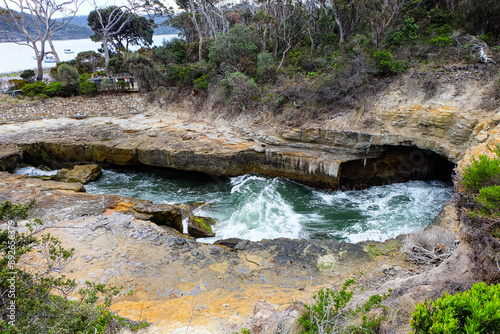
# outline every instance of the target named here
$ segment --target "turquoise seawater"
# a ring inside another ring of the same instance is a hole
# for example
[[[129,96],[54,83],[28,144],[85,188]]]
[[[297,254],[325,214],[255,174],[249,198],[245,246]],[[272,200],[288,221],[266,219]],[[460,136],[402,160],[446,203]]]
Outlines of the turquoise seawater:
[[[356,242],[367,240],[376,240],[380,241],[426,227],[440,211],[444,203],[450,199],[453,193],[452,184],[436,181],[414,181],[353,191],[325,191],[312,188],[281,178],[269,178],[258,175],[245,175],[231,178],[223,182],[209,177],[183,176],[165,171],[105,170],[102,178],[98,181],[85,186],[88,193],[113,194],[150,200],[156,203],[183,203],[204,202],[208,203],[197,210],[197,214],[213,217],[218,223],[214,226],[217,237],[203,240],[209,242],[225,238],[236,237],[255,241],[282,237],[345,241]]]

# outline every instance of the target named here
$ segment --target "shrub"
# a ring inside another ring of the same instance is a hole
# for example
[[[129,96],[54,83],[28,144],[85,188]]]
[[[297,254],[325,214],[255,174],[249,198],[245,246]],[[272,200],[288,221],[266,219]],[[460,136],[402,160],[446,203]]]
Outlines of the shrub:
[[[311,305],[305,305],[309,310],[298,319],[299,324],[303,327],[303,333],[374,333],[380,323],[385,318],[381,317],[370,317],[366,314],[374,308],[379,307],[382,301],[388,297],[388,294],[377,294],[370,296],[368,300],[364,304],[353,309],[347,307],[353,296],[353,292],[351,287],[357,283],[356,278],[346,279],[340,291],[336,292],[328,288],[320,289],[313,297],[315,303]],[[361,325],[354,325],[353,319],[361,317]]]
[[[243,112],[246,108],[247,104],[252,100],[250,99],[257,97],[258,93],[258,87],[255,81],[244,74],[240,72],[235,72],[233,73],[227,73],[224,79],[220,81],[220,85],[222,86],[223,90],[224,97],[229,100],[229,102],[236,105],[240,107]]]
[[[421,232],[414,232],[409,234],[404,241],[401,250],[402,253],[406,255],[408,261],[421,265],[428,265],[426,264],[438,265],[452,254],[458,245],[458,241],[457,237],[453,231],[437,227],[432,227],[431,229]]]
[[[36,199],[31,199],[28,205],[24,205],[19,203],[15,204],[8,200],[0,202],[0,221],[5,220],[21,219],[25,219],[29,216],[29,211],[34,207],[36,203]]]
[[[431,39],[429,42],[432,44],[433,44],[441,49],[443,49],[453,44],[453,40],[450,37],[446,36],[439,36],[439,37]]]
[[[21,89],[27,84],[26,81],[19,79],[10,79],[8,82],[9,86],[9,90],[17,90]]]
[[[27,83],[33,83],[36,81],[37,77],[36,73],[31,69],[26,69],[28,70],[24,70],[20,75],[21,78]]]
[[[64,86],[75,85],[79,84],[80,75],[78,72],[78,70],[74,67],[68,64],[63,64],[58,67],[57,73],[57,77],[58,81],[61,81]]]
[[[30,84],[26,84],[22,89],[23,94],[24,94],[30,97],[33,97],[39,94],[43,93],[47,86],[43,81],[37,81],[37,82]]]
[[[462,333],[497,333],[500,326],[500,318],[499,314],[500,306],[500,284],[487,286],[485,283],[481,282],[474,285],[470,290],[450,296],[446,293],[435,301],[426,302],[417,305],[410,321],[411,326],[414,334],[449,333],[457,334]]]
[[[380,74],[388,75],[389,74],[404,73],[408,71],[408,63],[403,60],[394,60],[390,52],[386,51],[381,51],[379,52],[375,51],[372,56],[376,63],[377,69]]]
[[[273,58],[271,54],[267,53],[260,53],[257,58],[258,58],[257,67],[257,77],[260,82],[274,82],[276,79],[276,66]]]
[[[160,69],[154,64],[152,60],[142,55],[134,53],[128,53],[124,55],[124,63],[126,68],[129,68],[129,72],[133,72],[136,77],[138,82],[137,86],[141,92],[146,92],[153,91],[160,86],[165,84],[164,77],[161,73]]]
[[[480,215],[488,217],[500,217],[500,185],[493,185],[495,186],[490,186],[480,189],[479,194],[475,199],[478,204],[478,208],[472,212],[472,215]]]
[[[29,235],[7,229],[0,231],[0,294],[2,298],[0,302],[0,332],[7,334],[30,333],[57,333],[64,334],[79,333],[83,334],[102,333],[116,333],[120,327],[125,326],[131,329],[136,329],[146,326],[145,322],[140,323],[130,321],[112,314],[109,310],[113,297],[119,293],[121,288],[115,286],[86,282],[86,286],[78,291],[79,298],[75,301],[69,300],[69,294],[73,292],[77,283],[58,273],[67,265],[74,253],[74,249],[64,249],[58,239],[46,234],[37,239],[33,236],[43,229],[43,222],[36,218],[33,223],[28,223]],[[11,219],[25,219],[30,208],[36,203],[33,199],[28,205],[13,204],[9,202],[2,202],[4,217]],[[25,271],[18,265],[22,256],[28,252],[32,252],[36,248],[44,262],[39,271],[29,272]],[[13,240],[16,246],[13,251],[11,245]],[[14,301],[15,307],[10,307]]]
[[[210,81],[207,75],[204,73],[202,76],[194,80],[194,86],[199,89],[206,89],[209,87]]]
[[[397,44],[402,45],[406,42],[410,40],[417,39],[418,37],[418,31],[419,27],[418,25],[414,23],[414,19],[413,18],[409,18],[405,20],[405,23],[402,29],[394,34],[393,38],[393,42]]]
[[[478,159],[474,159],[470,165],[463,170],[462,175],[463,180],[461,182],[466,190],[472,193],[478,193],[481,188],[490,186],[500,184],[500,147],[497,147],[495,151],[497,156],[495,158],[491,159],[484,155],[480,155]]]
[[[155,59],[161,62],[166,65],[172,63],[182,64],[187,63],[188,59],[186,51],[186,46],[187,46],[185,41],[177,38],[167,41],[164,40],[162,46],[154,48],[154,55]]]
[[[98,87],[97,83],[89,81],[84,81],[80,83],[79,86],[81,93],[85,94],[86,95],[91,95],[98,91]]]
[[[256,62],[258,46],[257,45],[258,41],[253,30],[241,24],[236,24],[225,34],[219,33],[210,47],[209,60],[220,66],[223,63],[231,66],[238,67],[243,59],[246,59],[246,62]],[[245,67],[249,67],[247,63]]]
[[[48,96],[52,97],[57,96],[62,96],[64,91],[64,89],[62,83],[63,82],[57,81],[53,82],[50,82],[45,88],[43,92]]]

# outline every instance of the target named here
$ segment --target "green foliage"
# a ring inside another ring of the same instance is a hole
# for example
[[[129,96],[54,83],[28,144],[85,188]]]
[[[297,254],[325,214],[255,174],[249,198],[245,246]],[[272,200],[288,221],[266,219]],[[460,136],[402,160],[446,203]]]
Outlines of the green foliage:
[[[147,326],[147,322],[133,322],[115,315],[108,310],[114,297],[119,293],[121,288],[92,282],[86,282],[86,286],[78,291],[78,297],[71,301],[68,297],[75,291],[76,282],[58,273],[67,265],[74,253],[74,249],[65,249],[59,240],[49,234],[44,234],[38,239],[33,236],[43,229],[43,221],[36,219],[31,223],[27,223],[29,234],[20,233],[10,228],[0,232],[0,294],[2,298],[0,313],[0,332],[7,334],[42,333],[74,334],[117,333],[121,327],[127,327],[134,330]],[[17,265],[24,254],[36,251],[44,261],[40,270],[32,272],[26,272]],[[8,209],[5,213],[9,218],[24,219],[28,215],[28,211],[35,203],[33,199],[28,206],[11,203],[7,205]]]
[[[197,88],[208,88],[209,84],[209,79],[204,70],[210,70],[202,68],[202,66],[198,65],[188,64],[190,65],[175,65],[175,64],[168,67],[165,77],[168,83],[173,86],[184,87],[192,87],[193,85]]]
[[[153,30],[154,22],[143,17],[129,12],[123,12],[122,9],[116,6],[109,6],[91,11],[87,18],[88,25],[95,34],[89,37],[95,42],[102,41],[106,29],[109,37],[109,42],[114,50],[127,49],[131,45],[142,45],[147,46],[151,45],[152,41]],[[113,22],[116,24],[109,24]]]
[[[9,86],[9,90],[19,90],[21,89],[27,84],[26,81],[19,79],[10,79],[8,82]]]
[[[20,75],[21,78],[27,83],[33,83],[35,82],[37,78],[37,74],[31,69],[26,69],[28,70],[24,70]]]
[[[340,291],[336,292],[328,288],[320,289],[317,293],[313,295],[314,304],[310,305],[305,305],[309,310],[297,320],[303,329],[302,333],[375,333],[384,317],[371,317],[366,314],[374,308],[380,307],[381,302],[388,297],[388,294],[377,294],[370,296],[368,300],[364,304],[353,309],[347,307],[353,296],[353,292],[352,287],[357,283],[356,278],[346,279]],[[352,320],[355,318],[361,318],[361,323],[356,326]]]
[[[445,10],[438,8],[434,8],[429,11],[430,21],[431,24],[442,26],[440,25],[447,25],[452,24],[455,22],[456,18],[455,14],[453,11],[449,10]]]
[[[472,214],[475,215],[483,215],[488,217],[495,216],[500,217],[500,185],[494,185],[486,187],[480,189],[479,194],[475,199],[479,206]]]
[[[204,73],[202,76],[194,80],[194,86],[199,89],[206,89],[209,87],[210,81],[208,76]]]
[[[33,97],[42,93],[43,93],[47,86],[43,81],[37,81],[37,82],[30,84],[26,84],[26,85],[22,87],[22,93],[30,97]]]
[[[431,39],[430,42],[430,43],[435,45],[441,49],[443,49],[453,44],[453,40],[450,37],[446,36],[439,36],[439,37]]]
[[[0,202],[0,221],[3,220],[25,219],[29,216],[29,212],[36,204],[36,199],[31,199],[29,203],[25,205],[19,203],[15,204],[8,200]]]
[[[80,83],[87,81],[92,77],[91,74],[87,73],[83,73],[80,77],[79,82]]]
[[[216,64],[220,65],[224,63],[231,66],[239,67],[242,72],[249,72],[248,63],[241,69],[241,64],[242,60],[246,60],[249,62],[255,62],[257,58],[258,42],[254,31],[242,24],[236,24],[225,34],[219,33],[216,39],[209,48],[209,59]]]
[[[258,92],[258,88],[257,84],[254,79],[250,78],[243,73],[239,72],[234,72],[232,73],[227,73],[224,79],[220,81],[219,85],[222,87],[223,91],[224,98],[229,102],[239,107],[243,111],[244,111],[253,98],[257,98]]]
[[[82,81],[84,82],[80,82],[79,87],[82,94],[87,95],[92,95],[96,93],[98,89],[98,87],[97,83],[89,81]]]
[[[240,332],[242,334],[251,334],[249,329],[247,328],[242,328]],[[233,334],[240,334],[237,332],[233,332]]]
[[[466,190],[474,194],[479,192],[481,188],[500,184],[500,146],[495,151],[497,156],[491,159],[484,155],[480,155],[478,159],[474,159],[470,165],[465,168],[462,173],[463,180],[462,183],[465,189]]]
[[[381,51],[379,52],[375,51],[372,56],[376,63],[377,69],[380,74],[386,75],[400,73],[404,73],[408,71],[408,63],[403,60],[394,60],[390,52],[386,51]]]
[[[133,72],[136,77],[138,82],[137,85],[141,92],[146,92],[153,91],[160,86],[165,84],[163,75],[161,75],[161,71],[157,65],[150,59],[143,55],[135,53],[128,53],[124,55],[123,61],[127,69],[126,72]]]
[[[94,51],[87,51],[83,52],[79,52],[75,60],[75,65],[79,73],[91,73],[95,72],[99,68],[104,67],[105,63],[104,57],[100,54]]]
[[[419,26],[415,23],[413,18],[409,18],[405,20],[405,23],[402,29],[394,34],[393,38],[393,42],[397,44],[402,45],[406,42],[410,40],[413,40],[418,38],[418,32]]]
[[[470,290],[450,296],[446,293],[435,301],[426,302],[417,305],[410,321],[411,326],[414,334],[454,333],[498,333],[500,326],[500,284],[487,286],[485,283],[481,282],[474,285]]]
[[[155,59],[166,65],[173,63],[180,64],[185,64],[188,60],[187,52],[186,51],[187,45],[185,41],[177,38],[175,38],[168,41],[164,41],[162,46],[154,48],[154,55]]]
[[[275,82],[277,74],[276,71],[276,66],[273,58],[271,54],[267,53],[261,53],[258,55],[257,70],[257,77],[260,82]]]
[[[62,83],[63,82],[57,81],[53,81],[55,82],[51,82],[45,87],[44,92],[46,95],[51,97],[58,96],[62,96],[64,89]]]
[[[78,70],[74,67],[68,64],[62,64],[62,65],[58,67],[57,74],[57,79],[62,82],[62,85],[67,86],[74,85],[78,85],[80,77]]]

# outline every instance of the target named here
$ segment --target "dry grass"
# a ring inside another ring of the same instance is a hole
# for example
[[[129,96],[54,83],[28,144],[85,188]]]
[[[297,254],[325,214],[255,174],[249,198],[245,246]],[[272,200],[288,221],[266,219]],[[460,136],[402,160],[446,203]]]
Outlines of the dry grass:
[[[22,103],[23,101],[19,99],[15,98],[10,95],[6,94],[0,94],[0,104],[15,104]]]
[[[407,257],[408,261],[412,262],[419,265],[438,265],[452,254],[458,245],[459,241],[454,232],[450,230],[437,227],[432,227],[431,229],[421,232],[414,232],[409,234],[403,243],[401,250]]]

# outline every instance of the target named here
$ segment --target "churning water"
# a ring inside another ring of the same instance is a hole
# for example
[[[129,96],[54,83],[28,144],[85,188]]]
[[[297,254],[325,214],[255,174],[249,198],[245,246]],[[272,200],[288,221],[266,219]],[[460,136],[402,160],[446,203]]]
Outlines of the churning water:
[[[219,239],[234,237],[256,241],[281,237],[332,240],[354,242],[366,240],[383,240],[424,227],[437,215],[445,202],[451,198],[453,190],[451,184],[435,181],[413,181],[406,183],[374,187],[365,190],[349,191],[326,191],[314,189],[280,178],[273,179],[257,175],[246,175],[232,178],[225,182],[218,182],[209,178],[186,178],[163,171],[143,172],[124,170],[105,170],[102,178],[98,181],[84,186],[89,193],[113,194],[150,200],[156,203],[183,203],[204,202],[208,204],[197,210],[196,214],[214,217],[218,223],[213,227],[217,237],[204,240],[209,242]]]

